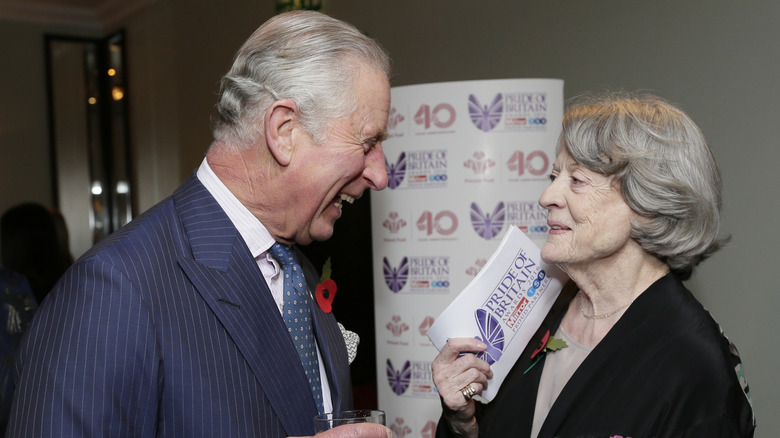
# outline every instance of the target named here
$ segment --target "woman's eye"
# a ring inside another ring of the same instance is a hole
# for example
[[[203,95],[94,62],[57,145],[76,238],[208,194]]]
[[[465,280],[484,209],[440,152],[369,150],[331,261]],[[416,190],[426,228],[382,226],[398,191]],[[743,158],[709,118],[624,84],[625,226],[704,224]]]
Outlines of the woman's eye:
[[[557,177],[558,176],[554,174],[550,174],[549,177],[550,183],[554,182]]]

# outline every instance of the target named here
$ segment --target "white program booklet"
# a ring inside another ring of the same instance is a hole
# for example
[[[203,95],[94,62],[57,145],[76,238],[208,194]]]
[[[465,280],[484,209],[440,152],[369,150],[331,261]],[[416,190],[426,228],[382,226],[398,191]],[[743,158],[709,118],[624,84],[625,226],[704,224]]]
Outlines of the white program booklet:
[[[488,403],[494,398],[507,375],[548,313],[568,278],[560,269],[541,260],[540,250],[518,227],[511,227],[484,267],[443,312],[429,329],[427,335],[439,351],[449,339],[459,337],[476,337],[488,345],[487,350],[478,356],[490,363],[493,375],[480,397]]]

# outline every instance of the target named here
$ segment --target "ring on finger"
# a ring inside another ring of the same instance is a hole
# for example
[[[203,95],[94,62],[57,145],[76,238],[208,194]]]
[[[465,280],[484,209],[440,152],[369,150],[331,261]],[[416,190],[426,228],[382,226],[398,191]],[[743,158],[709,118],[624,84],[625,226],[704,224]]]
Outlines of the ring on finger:
[[[472,384],[469,384],[460,389],[460,391],[466,400],[467,402],[471,400],[474,395],[476,394],[476,390],[470,385]]]

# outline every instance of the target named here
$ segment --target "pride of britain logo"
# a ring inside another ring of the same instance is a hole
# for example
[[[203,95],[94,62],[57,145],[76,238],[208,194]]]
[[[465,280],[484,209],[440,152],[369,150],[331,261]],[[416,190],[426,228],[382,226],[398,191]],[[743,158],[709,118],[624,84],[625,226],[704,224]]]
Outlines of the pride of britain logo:
[[[475,232],[486,240],[497,238],[503,230],[505,224],[518,227],[530,237],[545,237],[548,231],[546,210],[535,201],[519,201],[505,202],[501,201],[491,210],[487,209],[483,210],[476,202],[471,202],[470,213],[471,223]]]
[[[514,261],[494,288],[486,300],[474,313],[479,333],[475,338],[480,340],[487,344],[487,349],[478,356],[490,364],[494,363],[500,359],[506,346],[522,325],[528,315],[539,300],[541,295],[540,291],[547,287],[550,280],[543,269],[530,258],[522,248],[516,255]]]
[[[498,125],[501,120],[504,106],[502,93],[498,93],[493,99],[489,105],[483,105],[480,101],[474,94],[470,94],[468,100],[468,108],[470,117],[473,124],[482,131],[488,132],[492,130]]]
[[[506,205],[506,214],[507,222],[518,227],[527,235],[532,238],[545,238],[549,229],[547,225],[547,211],[535,201],[514,201]]]
[[[421,294],[433,294],[448,293],[450,284],[449,277],[449,256],[416,256],[414,257],[403,257],[399,266],[393,266],[385,256],[383,260],[383,274],[387,285],[393,293],[401,293],[408,282],[409,286],[404,293]]]
[[[505,206],[504,202],[499,202],[491,212],[484,212],[477,203],[473,202],[470,209],[470,217],[474,231],[486,240],[490,240],[498,236],[503,229],[506,216]]]
[[[391,190],[395,189],[403,182],[406,172],[406,155],[403,151],[399,156],[396,162],[391,164],[387,161],[387,157],[385,157],[385,161],[388,178],[388,186]]]
[[[494,317],[484,309],[480,308],[475,311],[475,317],[480,335],[475,338],[485,343],[488,346],[484,352],[477,354],[477,356],[492,365],[501,357],[504,347],[504,332],[498,319]]]
[[[448,151],[444,149],[433,150],[411,151],[407,154],[407,186],[410,188],[423,188],[446,187],[448,178]]]
[[[429,150],[402,152],[394,163],[388,162],[386,156],[385,160],[388,177],[388,186],[391,190],[397,188],[406,180],[406,188],[425,188],[446,187],[448,178],[448,152],[445,148],[437,150]]]
[[[431,362],[421,361],[405,361],[401,367],[395,368],[391,360],[387,358],[386,367],[386,373],[389,385],[393,392],[398,396],[406,396],[426,398],[438,398],[438,394],[432,380]]]
[[[409,270],[410,270],[408,257],[404,257],[401,261],[400,265],[396,267],[390,264],[389,260],[385,257],[383,259],[383,271],[386,284],[392,292],[397,293],[405,286],[409,276]]]
[[[507,130],[545,130],[548,124],[547,115],[547,96],[545,92],[514,92],[512,93],[505,93],[504,106],[505,121],[504,125]]]
[[[548,123],[546,93],[542,92],[503,92],[495,95],[489,103],[483,103],[475,94],[470,94],[468,100],[468,107],[470,119],[475,126],[484,132],[490,132],[500,124],[503,118],[504,123],[501,129],[506,130],[545,130]]]
[[[404,394],[410,386],[412,373],[411,366],[411,362],[407,360],[400,369],[395,368],[391,360],[387,358],[386,367],[386,372],[388,383],[390,387],[396,395],[400,396]]]

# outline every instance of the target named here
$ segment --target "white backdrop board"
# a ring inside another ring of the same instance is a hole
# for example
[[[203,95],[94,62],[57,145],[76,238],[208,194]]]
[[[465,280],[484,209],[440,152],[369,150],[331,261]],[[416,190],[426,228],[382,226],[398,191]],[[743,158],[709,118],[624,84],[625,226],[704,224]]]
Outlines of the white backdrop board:
[[[546,214],[536,201],[547,184],[563,113],[563,81],[556,79],[508,79],[425,84],[393,88],[388,139],[384,144],[389,181],[387,190],[372,193],[371,206],[379,408],[387,412],[387,424],[397,437],[432,437],[441,411],[438,395],[432,381],[430,365],[437,352],[425,334],[434,319],[474,277],[495,250],[509,226],[518,226],[539,246],[546,238]]]

